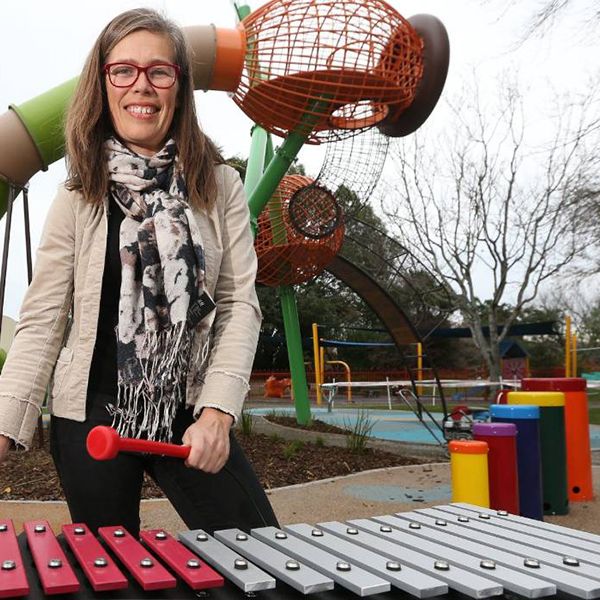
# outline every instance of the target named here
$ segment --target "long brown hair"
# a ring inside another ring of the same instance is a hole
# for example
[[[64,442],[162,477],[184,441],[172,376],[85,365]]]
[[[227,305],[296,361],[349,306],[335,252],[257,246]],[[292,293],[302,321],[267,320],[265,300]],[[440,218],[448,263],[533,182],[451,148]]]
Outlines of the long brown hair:
[[[178,103],[173,119],[170,134],[176,142],[191,205],[198,207],[209,205],[216,193],[214,165],[224,162],[216,146],[200,129],[195,109],[189,50],[182,32],[178,26],[152,9],[141,8],[127,11],[114,18],[103,30],[96,41],[86,61],[67,114],[66,125],[66,149],[68,176],[66,187],[72,190],[80,190],[90,202],[101,202],[108,192],[108,172],[103,150],[103,142],[114,133],[110,117],[102,69],[109,53],[124,38],[138,29],[166,35],[172,43],[175,53],[175,60],[180,68]]]

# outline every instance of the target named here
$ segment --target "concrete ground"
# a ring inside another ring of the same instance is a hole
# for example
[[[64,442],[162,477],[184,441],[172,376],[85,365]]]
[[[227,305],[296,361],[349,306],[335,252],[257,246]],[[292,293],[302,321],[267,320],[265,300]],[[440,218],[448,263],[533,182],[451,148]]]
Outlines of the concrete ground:
[[[281,524],[307,523],[314,524],[324,521],[367,517],[405,511],[447,503],[451,500],[449,463],[434,463],[425,465],[415,465],[383,469],[321,481],[270,490],[268,494]],[[23,521],[44,518],[50,522],[55,532],[60,531],[60,525],[70,521],[65,504],[61,502],[12,502],[2,501],[0,505],[0,518],[13,520],[19,530]],[[593,466],[596,500],[571,504],[569,515],[548,517],[547,520],[565,526],[600,534],[600,466]],[[148,500],[142,502],[142,528],[163,528],[173,533],[187,529],[167,500]]]

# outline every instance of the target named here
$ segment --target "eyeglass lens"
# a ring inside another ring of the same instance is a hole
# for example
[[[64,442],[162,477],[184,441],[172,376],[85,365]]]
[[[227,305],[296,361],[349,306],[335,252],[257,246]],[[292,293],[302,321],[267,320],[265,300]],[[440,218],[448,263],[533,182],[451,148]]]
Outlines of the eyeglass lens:
[[[173,85],[177,76],[177,71],[173,66],[165,64],[153,65],[146,67],[140,67],[128,64],[113,64],[108,70],[109,79],[113,85],[120,87],[126,87],[133,84],[137,79],[141,71],[145,71],[148,79],[153,86],[160,88],[167,88]]]

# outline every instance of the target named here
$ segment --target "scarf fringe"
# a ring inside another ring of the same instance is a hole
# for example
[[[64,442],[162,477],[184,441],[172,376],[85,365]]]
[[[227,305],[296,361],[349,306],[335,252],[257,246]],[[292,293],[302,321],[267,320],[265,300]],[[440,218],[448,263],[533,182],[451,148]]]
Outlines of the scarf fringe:
[[[201,333],[186,328],[185,323],[180,323],[170,328],[157,332],[146,332],[140,344],[142,358],[138,360],[143,374],[140,382],[118,381],[117,404],[108,404],[108,410],[113,419],[113,426],[121,437],[145,438],[160,441],[170,442],[172,438],[172,424],[178,408],[185,405],[187,380],[191,360],[195,370],[201,370],[208,357],[209,349],[209,337],[207,329],[203,340],[199,340],[198,347],[192,359],[193,339]]]

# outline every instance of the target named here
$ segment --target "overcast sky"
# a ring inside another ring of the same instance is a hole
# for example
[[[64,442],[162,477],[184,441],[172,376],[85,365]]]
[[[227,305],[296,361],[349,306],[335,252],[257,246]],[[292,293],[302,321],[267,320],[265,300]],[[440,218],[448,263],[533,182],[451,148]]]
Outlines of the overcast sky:
[[[420,13],[434,14],[442,20],[448,29],[451,47],[450,70],[444,94],[453,95],[466,81],[477,78],[481,88],[492,98],[497,91],[497,73],[517,69],[529,93],[541,103],[558,91],[575,89],[584,90],[589,77],[597,68],[598,45],[589,39],[582,40],[582,21],[587,3],[583,0],[575,0],[573,9],[545,36],[520,45],[515,44],[526,26],[532,9],[539,4],[536,0],[513,4],[506,12],[500,9],[500,0],[497,5],[479,0],[419,0],[388,0],[405,17]],[[3,32],[0,38],[0,112],[12,103],[19,104],[78,74],[89,50],[100,30],[112,17],[126,9],[141,6],[157,7],[181,26],[212,23],[224,27],[234,27],[235,16],[230,0],[167,0],[142,3],[128,0],[107,0],[76,2],[69,0],[18,0],[2,3]],[[237,154],[247,156],[251,123],[224,92],[197,93],[197,103],[202,127],[223,149],[226,156]],[[15,210],[5,307],[5,313],[16,319],[26,284],[21,202]],[[36,175],[31,181],[30,204],[33,245],[37,246],[46,211],[57,185],[65,177],[64,166],[61,160],[44,173]],[[322,158],[322,149],[302,149],[300,159],[313,174],[317,174]],[[444,112],[436,109],[424,127],[440,127]],[[10,146],[0,137],[0,152],[10,151]],[[250,5],[253,10],[264,3],[254,0]]]

